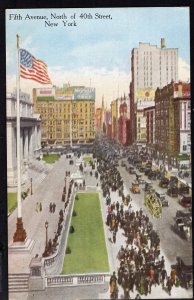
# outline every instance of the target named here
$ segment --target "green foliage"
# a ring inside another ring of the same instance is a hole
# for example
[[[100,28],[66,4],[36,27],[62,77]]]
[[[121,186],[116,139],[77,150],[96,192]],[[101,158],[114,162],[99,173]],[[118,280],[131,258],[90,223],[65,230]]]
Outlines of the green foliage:
[[[51,163],[51,164],[56,162],[60,157],[60,155],[58,154],[45,154],[44,153],[43,157],[42,161],[43,160],[47,163]]]
[[[108,272],[109,269],[108,264],[108,259],[106,245],[105,241],[103,224],[98,193],[80,193],[78,194],[80,201],[74,201],[74,209],[77,213],[77,217],[71,219],[71,224],[76,230],[73,234],[69,234],[68,239],[68,245],[72,251],[71,255],[65,256],[64,261],[63,267],[62,274],[68,274],[96,272]]]
[[[8,193],[8,212],[11,213],[17,206],[17,193]]]
[[[75,232],[75,230],[73,226],[71,224],[69,232],[71,233],[71,234]]]
[[[77,216],[77,214],[75,210],[73,210],[73,215],[72,213],[73,217],[76,216]]]
[[[71,249],[68,245],[65,252],[67,254],[71,254]]]
[[[93,158],[90,156],[85,156],[87,157],[83,157],[84,162],[90,164],[93,162]]]
[[[79,200],[79,198],[77,194],[75,197],[75,200]]]

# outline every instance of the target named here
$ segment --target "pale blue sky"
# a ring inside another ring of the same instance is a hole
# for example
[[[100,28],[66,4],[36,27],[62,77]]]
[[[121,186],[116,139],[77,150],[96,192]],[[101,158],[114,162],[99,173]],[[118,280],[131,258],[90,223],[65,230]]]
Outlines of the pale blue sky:
[[[15,74],[16,66],[16,34],[20,34],[20,46],[31,52],[35,57],[43,60],[47,65],[52,75],[57,70],[56,76],[59,75],[59,69],[68,77],[68,72],[70,72],[70,81],[72,73],[87,70],[91,70],[91,77],[98,73],[105,76],[111,72],[122,74],[128,76],[130,81],[130,57],[132,48],[138,47],[139,42],[149,42],[160,47],[160,39],[164,37],[168,48],[179,48],[179,56],[186,65],[190,65],[190,43],[189,20],[189,8],[105,8],[101,9],[97,8],[87,9],[37,9],[7,10],[6,27],[7,70],[7,75],[12,76]],[[44,27],[44,20],[24,20],[26,14],[35,15],[44,15],[50,17],[50,12],[60,15],[64,13],[69,16],[76,12],[76,27],[64,27],[61,20],[56,20],[50,21],[59,23],[58,27]],[[91,13],[94,17],[95,13],[106,14],[111,14],[112,20],[79,19],[81,13]],[[9,13],[20,13],[23,18],[23,20],[9,20]],[[56,78],[52,78],[54,84]],[[66,77],[64,81],[69,81]]]

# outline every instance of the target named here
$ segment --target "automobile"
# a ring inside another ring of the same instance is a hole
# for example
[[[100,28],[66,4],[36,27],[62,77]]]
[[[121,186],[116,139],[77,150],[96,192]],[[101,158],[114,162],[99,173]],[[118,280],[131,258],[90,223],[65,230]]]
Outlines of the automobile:
[[[193,269],[192,256],[177,256],[176,259],[176,264],[172,265],[171,264],[171,268],[175,269],[176,273],[177,278],[178,277],[181,286],[187,289],[190,288],[192,288],[193,284]]]
[[[147,177],[152,170],[151,167],[149,168],[146,167],[144,173]]]
[[[185,194],[189,194],[189,186],[183,185],[181,185],[178,190],[178,194],[180,195]]]
[[[169,203],[165,196],[165,193],[163,191],[157,190],[155,192],[156,197],[161,201],[162,207],[168,207],[169,205]]]
[[[184,194],[180,197],[179,202],[179,204],[183,206],[184,207],[189,207],[187,208],[191,207],[192,203],[192,197],[190,195]]]
[[[137,181],[136,181],[132,182],[131,192],[132,191],[134,193],[140,193],[140,189],[139,184]]]
[[[182,237],[182,238],[187,240],[190,241],[191,237],[191,229],[192,223],[191,225],[191,220],[186,217],[180,216],[178,217],[176,217],[175,222],[173,229],[176,233]]]
[[[142,167],[142,165],[139,169],[140,174],[141,173],[144,173],[145,171],[145,167]]]
[[[145,165],[146,168],[151,168],[152,166],[152,162],[150,161],[148,161]]]
[[[169,187],[167,191],[167,195],[171,196],[172,197],[178,197],[178,188],[176,187]]]
[[[165,177],[161,178],[161,179],[159,183],[159,187],[166,188],[168,188],[169,183],[169,179]]]
[[[146,182],[145,180],[145,191],[150,191],[148,190],[152,189],[153,185],[152,181],[147,180]]]
[[[148,175],[148,179],[152,180],[156,180],[156,171],[150,171]]]
[[[188,210],[177,210],[176,214],[176,218],[180,217],[184,217],[190,219],[192,222],[192,212]]]
[[[139,178],[138,181],[139,184],[145,184],[145,180],[141,178]]]

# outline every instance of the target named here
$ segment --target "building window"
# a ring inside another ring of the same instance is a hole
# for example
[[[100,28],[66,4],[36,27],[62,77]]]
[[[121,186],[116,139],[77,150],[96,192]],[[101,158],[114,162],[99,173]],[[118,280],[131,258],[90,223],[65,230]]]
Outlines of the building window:
[[[183,145],[183,151],[186,151],[187,150],[187,146],[185,145]]]

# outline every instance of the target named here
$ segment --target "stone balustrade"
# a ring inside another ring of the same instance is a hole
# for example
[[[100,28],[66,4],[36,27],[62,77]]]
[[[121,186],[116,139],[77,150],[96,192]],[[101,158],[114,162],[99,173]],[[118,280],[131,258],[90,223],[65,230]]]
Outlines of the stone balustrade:
[[[46,279],[46,285],[47,287],[62,286],[69,286],[86,285],[103,284],[109,281],[110,279],[110,273],[92,273],[90,274],[83,274],[63,275],[57,275],[48,276]]]

